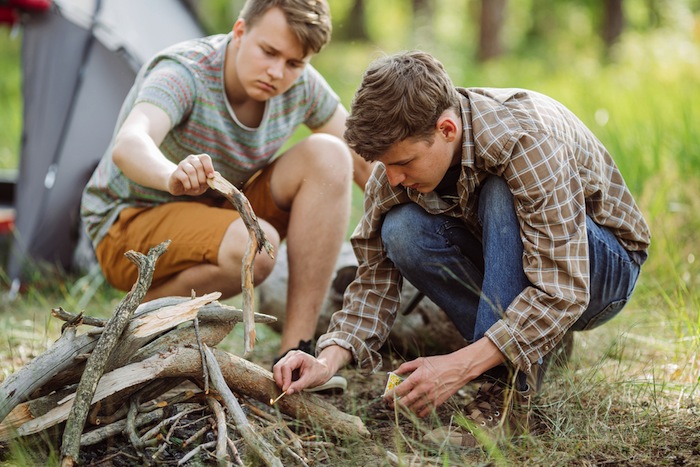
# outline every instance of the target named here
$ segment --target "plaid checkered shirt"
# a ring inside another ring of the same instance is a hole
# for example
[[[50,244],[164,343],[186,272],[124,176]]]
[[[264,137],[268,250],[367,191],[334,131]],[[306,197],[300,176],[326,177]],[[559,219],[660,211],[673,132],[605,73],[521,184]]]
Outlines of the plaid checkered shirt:
[[[380,234],[384,214],[398,204],[415,202],[429,213],[450,215],[460,219],[480,239],[481,233],[477,210],[480,185],[490,174],[504,178],[513,195],[524,247],[523,268],[532,285],[522,291],[504,311],[502,317],[485,334],[518,369],[529,373],[531,364],[550,351],[585,310],[589,300],[589,271],[586,214],[597,224],[609,228],[638,264],[645,262],[650,239],[649,229],[609,152],[587,127],[561,103],[539,93],[518,89],[457,88],[461,98],[461,115],[463,127],[462,170],[458,181],[456,198],[441,198],[434,192],[424,194],[402,186],[391,187],[382,164],[377,165],[365,190],[364,215],[350,239],[359,262],[358,276],[345,292],[343,308],[333,315],[328,331],[317,342],[318,351],[334,343],[350,350],[359,366],[366,370],[378,370],[382,364],[379,350],[388,337],[399,307],[402,278],[393,263],[387,258]]]

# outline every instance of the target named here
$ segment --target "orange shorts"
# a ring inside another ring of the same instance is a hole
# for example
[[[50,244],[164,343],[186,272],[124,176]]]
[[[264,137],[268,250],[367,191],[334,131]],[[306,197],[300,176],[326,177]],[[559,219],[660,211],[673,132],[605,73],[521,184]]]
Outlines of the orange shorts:
[[[169,247],[156,263],[152,285],[157,286],[183,270],[203,263],[218,264],[218,253],[222,239],[229,225],[241,216],[229,200],[222,198],[203,201],[175,202],[147,208],[125,208],[96,249],[96,255],[106,279],[113,286],[121,290],[129,290],[137,280],[138,268],[123,255],[131,249],[146,254],[150,248],[170,239]],[[281,238],[285,238],[289,219],[289,212],[281,210],[272,199],[270,185],[273,163],[256,174],[246,185],[243,190],[257,217],[265,220],[276,228]]]

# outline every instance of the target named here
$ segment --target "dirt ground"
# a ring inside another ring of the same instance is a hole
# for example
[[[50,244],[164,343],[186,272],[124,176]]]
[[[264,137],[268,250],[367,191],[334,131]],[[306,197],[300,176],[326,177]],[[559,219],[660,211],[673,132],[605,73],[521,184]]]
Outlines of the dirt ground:
[[[302,439],[319,441],[306,444],[303,453],[303,461],[291,456],[280,447],[279,455],[284,466],[403,466],[496,465],[578,465],[582,466],[605,465],[653,466],[660,465],[700,465],[700,407],[690,404],[686,417],[678,415],[654,416],[653,403],[628,406],[621,400],[618,407],[612,407],[607,415],[598,413],[601,395],[594,389],[578,394],[579,402],[571,405],[571,395],[566,388],[569,373],[553,370],[545,387],[545,394],[537,397],[531,434],[505,445],[476,449],[468,449],[432,445],[422,441],[423,435],[431,429],[450,424],[455,413],[459,413],[471,399],[477,387],[476,383],[467,386],[440,408],[434,416],[418,419],[392,410],[380,399],[386,382],[386,372],[364,375],[355,368],[342,370],[349,383],[347,392],[319,396],[347,413],[359,416],[371,434],[370,439],[337,439],[321,433],[314,427],[283,416],[262,404],[242,399],[242,406],[256,405],[259,410],[266,410],[291,429]],[[83,450],[84,465],[131,466],[138,458],[126,439],[118,437],[90,450]],[[159,465],[175,465],[187,450],[172,446],[170,458],[163,458]],[[240,440],[236,442],[245,465],[264,465],[246,451],[245,444]],[[214,465],[214,460],[209,455],[203,455],[183,465]],[[384,364],[387,371],[397,367],[395,357],[385,353]],[[263,433],[270,429],[270,424],[262,423],[257,428]],[[201,420],[201,414],[192,414],[192,421]],[[196,423],[188,427],[190,434],[198,428]],[[564,402],[575,407],[564,406],[559,399],[568,399]]]

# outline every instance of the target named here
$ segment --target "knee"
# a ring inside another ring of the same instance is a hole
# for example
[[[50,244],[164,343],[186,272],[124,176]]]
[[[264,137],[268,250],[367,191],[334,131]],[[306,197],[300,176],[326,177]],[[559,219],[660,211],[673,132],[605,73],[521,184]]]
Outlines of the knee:
[[[220,249],[219,256],[219,265],[224,275],[235,280],[241,277],[242,266],[244,261],[248,243],[248,232],[242,220],[233,223],[225,236]],[[264,248],[256,254],[254,261],[254,280],[255,284],[259,284],[271,274],[276,262],[274,258],[269,255]],[[258,222],[265,235],[266,239],[272,244],[275,257],[279,248],[280,242],[280,237],[276,229],[265,220],[258,219]]]
[[[489,220],[493,220],[499,224],[503,222],[507,219],[515,216],[513,196],[506,182],[503,178],[495,176],[491,176],[483,183],[479,196],[479,209],[478,207],[479,218],[482,224]]]
[[[381,236],[387,255],[400,270],[403,265],[415,265],[416,258],[423,256],[420,250],[421,240],[429,237],[425,233],[425,227],[421,220],[428,215],[421,207],[412,203],[394,206],[385,216],[381,230]]]
[[[323,178],[324,182],[339,185],[349,185],[352,179],[352,175],[353,165],[352,156],[348,147],[342,140],[332,135],[321,133],[310,135],[302,144],[306,145],[304,153],[306,154],[307,170],[319,175]]]
[[[271,274],[274,268],[279,248],[281,242],[279,234],[273,226],[264,220],[259,220],[260,225],[264,232],[267,239],[273,247],[273,258],[268,254],[266,249],[262,248],[260,252],[256,254],[254,265],[254,281],[256,284],[260,283]]]

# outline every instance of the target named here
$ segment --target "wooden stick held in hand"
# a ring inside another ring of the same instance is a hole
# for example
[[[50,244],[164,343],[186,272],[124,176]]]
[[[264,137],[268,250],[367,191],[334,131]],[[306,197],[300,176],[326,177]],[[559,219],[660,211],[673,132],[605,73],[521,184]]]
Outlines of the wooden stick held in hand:
[[[217,172],[213,178],[208,178],[207,182],[210,187],[224,196],[233,204],[239,213],[249,233],[249,239],[242,266],[242,289],[244,296],[243,306],[244,322],[244,357],[248,357],[252,351],[255,343],[254,303],[253,280],[253,263],[256,254],[264,248],[270,257],[274,259],[274,247],[267,239],[257,220],[256,216],[247,198],[234,186]]]

